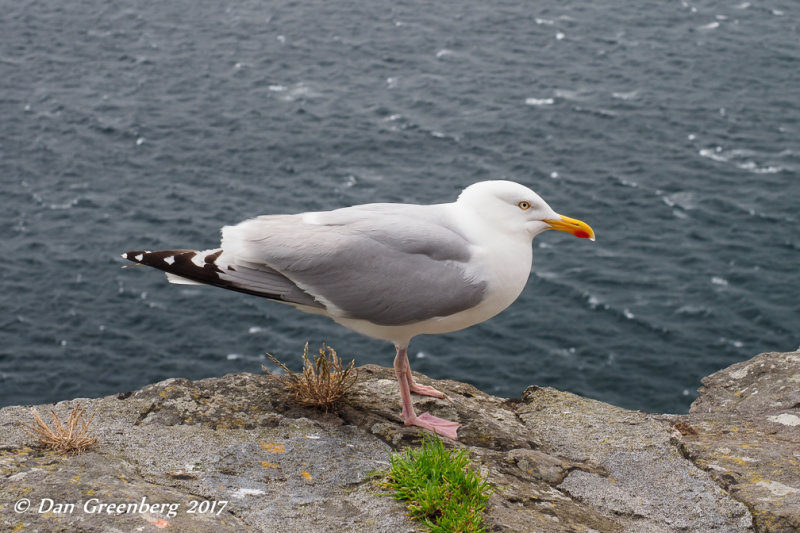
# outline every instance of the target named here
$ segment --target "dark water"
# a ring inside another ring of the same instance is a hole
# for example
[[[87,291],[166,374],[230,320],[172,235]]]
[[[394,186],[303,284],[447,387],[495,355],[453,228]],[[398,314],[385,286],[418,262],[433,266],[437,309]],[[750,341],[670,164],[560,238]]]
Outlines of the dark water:
[[[595,244],[552,231],[535,240],[535,268],[523,297],[499,317],[460,333],[416,339],[411,348],[412,367],[433,377],[461,379],[497,395],[516,396],[529,384],[549,385],[635,409],[685,412],[703,375],[767,350],[793,350],[800,344],[798,204],[800,200],[800,18],[795,1],[715,1],[483,2],[471,0],[428,2],[278,2],[218,0],[127,1],[59,0],[0,2],[0,404],[37,403],[126,391],[171,376],[197,378],[241,371],[259,372],[266,350],[297,367],[304,342],[329,342],[347,359],[390,366],[394,348],[268,301],[216,289],[168,285],[159,273],[142,268],[121,270],[120,252],[135,248],[216,247],[219,227],[259,214],[327,209],[372,201],[450,202],[466,184],[485,179],[511,178],[533,187],[558,211],[590,222],[599,236]]]

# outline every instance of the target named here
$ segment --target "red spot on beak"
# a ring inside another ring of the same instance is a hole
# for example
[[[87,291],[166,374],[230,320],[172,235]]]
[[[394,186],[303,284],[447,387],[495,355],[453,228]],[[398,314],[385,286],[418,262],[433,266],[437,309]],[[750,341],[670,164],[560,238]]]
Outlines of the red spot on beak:
[[[591,235],[587,232],[583,230],[576,230],[574,234],[576,237],[581,238],[589,238],[590,236]]]

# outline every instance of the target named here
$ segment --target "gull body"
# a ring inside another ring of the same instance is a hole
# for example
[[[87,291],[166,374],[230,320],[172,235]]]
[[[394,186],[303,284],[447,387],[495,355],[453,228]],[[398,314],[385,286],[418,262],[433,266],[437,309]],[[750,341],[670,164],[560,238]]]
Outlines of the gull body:
[[[410,392],[446,399],[443,393],[413,381],[406,351],[413,336],[451,332],[486,321],[512,304],[524,289],[532,268],[532,238],[551,228],[594,240],[593,230],[581,221],[559,215],[531,189],[510,181],[485,181],[468,186],[454,203],[430,205],[396,204],[368,204],[322,212],[262,216],[222,229],[221,248],[204,251],[185,250],[133,251],[122,254],[126,259],[166,271],[171,283],[208,284],[273,299],[311,313],[326,315],[347,328],[365,335],[391,342],[396,346],[395,370],[400,388],[404,421],[455,439],[458,424],[425,414],[417,416],[411,403]]]

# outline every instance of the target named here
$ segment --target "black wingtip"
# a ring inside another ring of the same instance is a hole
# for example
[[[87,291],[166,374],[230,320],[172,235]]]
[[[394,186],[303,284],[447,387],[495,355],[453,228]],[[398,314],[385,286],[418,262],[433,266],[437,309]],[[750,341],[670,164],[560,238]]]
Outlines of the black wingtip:
[[[165,250],[157,251],[135,250],[122,253],[123,258],[136,264],[126,266],[133,267],[144,265],[196,282],[279,301],[288,301],[282,294],[254,289],[247,286],[225,276],[221,276],[223,267],[228,274],[239,272],[233,265],[219,265],[215,262],[224,253],[222,249],[200,252],[193,250]],[[302,299],[303,304],[316,307],[323,307],[309,296],[307,301]],[[276,271],[273,271],[275,276],[283,276]],[[286,278],[287,286],[293,282]]]
[[[141,264],[145,256],[151,252],[143,250],[135,250],[133,251],[124,252],[121,256],[123,258]]]
[[[198,282],[216,285],[220,285],[221,281],[218,275],[221,271],[214,262],[221,255],[222,249],[202,256],[202,260],[193,261],[201,252],[194,250],[178,249],[180,250],[169,250],[151,251],[137,250],[125,252],[122,257],[135,263],[148,266]]]

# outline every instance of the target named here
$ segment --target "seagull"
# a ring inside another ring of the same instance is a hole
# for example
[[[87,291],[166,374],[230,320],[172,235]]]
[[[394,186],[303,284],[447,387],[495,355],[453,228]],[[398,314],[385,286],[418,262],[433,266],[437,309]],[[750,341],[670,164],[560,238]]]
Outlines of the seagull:
[[[532,269],[532,238],[551,228],[594,241],[594,230],[584,222],[558,214],[533,190],[512,181],[497,180],[474,183],[463,190],[455,202],[431,205],[375,203],[317,212],[260,216],[222,229],[221,247],[203,251],[180,249],[156,251],[130,251],[121,255],[125,259],[164,271],[170,283],[210,285],[275,300],[309,313],[325,315],[341,325],[367,336],[392,342],[396,349],[394,368],[399,385],[404,425],[424,428],[456,441],[459,424],[424,413],[416,415],[410,393],[450,400],[443,392],[414,380],[406,351],[413,336],[457,331],[488,320],[512,304],[523,291]]]

